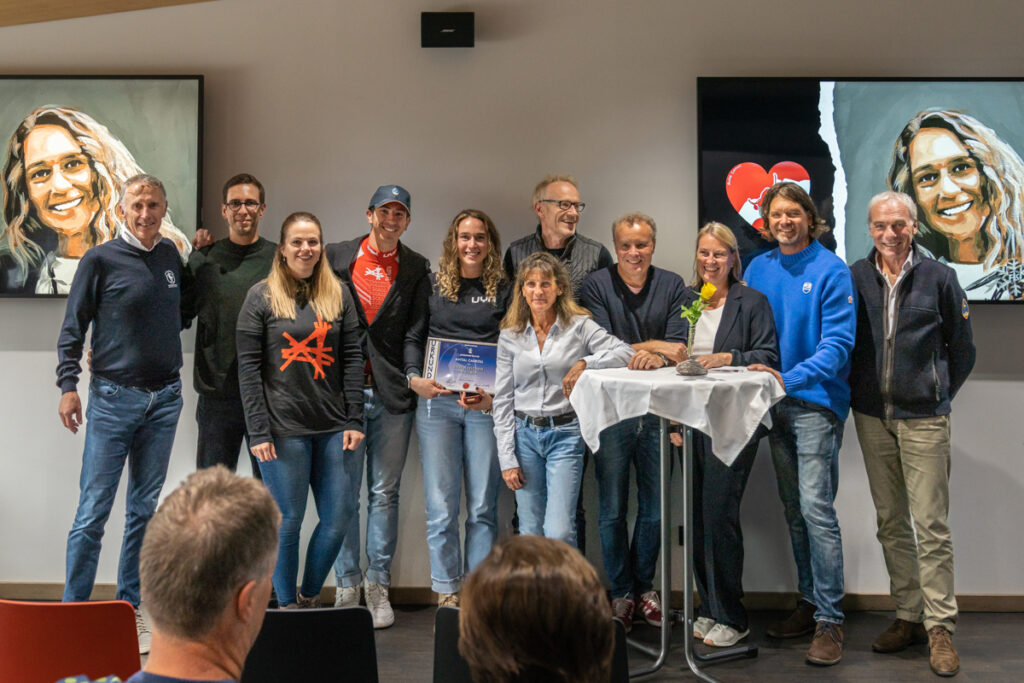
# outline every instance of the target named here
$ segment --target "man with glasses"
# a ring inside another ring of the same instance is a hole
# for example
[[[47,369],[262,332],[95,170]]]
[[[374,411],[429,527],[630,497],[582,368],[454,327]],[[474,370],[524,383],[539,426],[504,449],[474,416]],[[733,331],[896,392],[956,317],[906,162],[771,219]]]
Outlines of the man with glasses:
[[[580,200],[577,180],[572,175],[554,174],[547,176],[538,183],[533,192],[531,205],[540,222],[534,233],[512,242],[505,253],[504,264],[509,278],[514,281],[519,263],[528,256],[538,251],[546,251],[557,257],[566,265],[572,281],[574,298],[578,301],[582,284],[593,271],[613,265],[613,260],[608,250],[601,243],[578,234],[576,230],[578,222],[586,204]]]
[[[535,232],[511,243],[507,249],[504,258],[504,266],[510,280],[515,281],[516,272],[521,261],[535,252],[547,251],[563,262],[568,270],[572,284],[572,295],[578,303],[583,284],[591,273],[614,264],[610,252],[600,243],[577,233],[577,224],[586,204],[580,200],[577,178],[567,174],[551,174],[542,179],[534,188],[531,205],[540,222]],[[577,546],[581,553],[585,553],[586,541],[585,514],[582,503],[582,485],[577,509]],[[589,461],[589,449],[584,457],[584,473]],[[518,519],[513,519],[513,525],[517,525]]]
[[[198,395],[196,418],[198,424],[197,469],[221,464],[235,471],[243,437],[248,438],[238,383],[235,332],[237,317],[250,287],[267,276],[274,258],[276,244],[259,236],[258,225],[265,211],[265,191],[259,180],[248,174],[237,174],[224,184],[221,212],[228,225],[228,237],[214,242],[206,229],[197,231],[188,265],[196,281],[195,311],[188,312],[198,314],[194,374],[194,385]],[[260,478],[257,460],[249,454],[253,475]]]
[[[430,286],[428,260],[399,241],[410,223],[411,195],[397,184],[378,187],[371,199],[366,214],[370,233],[345,242],[326,245],[325,256],[337,276],[354,291],[362,347],[366,357],[364,399],[364,440],[355,456],[365,460],[368,497],[365,549],[368,563],[365,579],[365,600],[376,629],[392,626],[395,617],[389,600],[390,568],[397,544],[399,488],[415,414],[416,399],[404,370],[404,336],[417,318],[427,312],[415,302],[427,302]],[[335,563],[337,586],[335,607],[358,606],[361,578],[359,517],[354,517]]]

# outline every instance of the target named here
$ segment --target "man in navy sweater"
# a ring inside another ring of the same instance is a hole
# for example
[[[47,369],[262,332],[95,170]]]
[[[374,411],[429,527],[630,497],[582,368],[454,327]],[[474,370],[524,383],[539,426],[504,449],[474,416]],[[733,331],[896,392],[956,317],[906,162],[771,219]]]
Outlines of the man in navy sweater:
[[[828,230],[807,193],[797,183],[785,182],[770,187],[762,204],[762,217],[779,247],[752,260],[745,274],[749,286],[767,295],[775,318],[783,372],[759,364],[750,367],[773,373],[788,395],[772,409],[773,426],[769,437],[780,497],[783,503],[797,569],[801,602],[790,617],[767,628],[767,635],[783,639],[815,632],[806,660],[817,665],[833,665],[841,660],[844,582],[841,534],[834,505],[838,484],[838,456],[850,401],[848,378],[856,325],[856,310],[851,275],[844,262],[817,241],[817,237]]]
[[[952,642],[958,612],[953,583],[953,548],[948,520],[950,457],[950,403],[974,366],[975,354],[967,302],[953,269],[921,254],[912,241],[917,230],[917,205],[909,195],[889,191],[875,196],[869,203],[869,230],[875,246],[868,256],[850,267],[859,294],[857,335],[852,370],[857,379],[850,399],[877,517],[878,531],[897,609],[895,622],[871,645],[876,652],[898,652],[915,642],[929,641],[931,669],[940,676],[954,676],[959,670],[959,659]]]
[[[135,606],[141,653],[148,653],[150,634],[140,611],[139,552],[148,520],[152,517],[165,476],[182,401],[179,371],[182,364],[180,308],[191,294],[190,278],[173,243],[158,232],[168,204],[162,183],[152,176],[138,175],[126,180],[117,212],[123,223],[119,236],[88,251],[82,259],[72,283],[58,343],[57,383],[62,392],[58,412],[63,425],[75,434],[82,423],[82,407],[77,388],[86,330],[91,326],[92,368],[78,508],[68,539],[64,601],[88,601],[93,588],[105,522],[109,516],[125,461],[130,460],[125,525],[119,566],[116,597]]]
[[[599,526],[603,562],[610,581],[614,616],[630,631],[635,606],[639,603],[640,613],[648,624],[661,627],[662,607],[658,593],[652,587],[660,546],[660,422],[657,416],[650,414],[625,420],[601,432],[599,450],[592,455],[599,489]],[[592,272],[579,294],[583,305],[593,314],[595,322],[630,345],[638,352],[630,362],[630,368],[658,368],[684,360],[688,323],[680,314],[681,307],[691,302],[695,296],[677,274],[651,266],[656,240],[655,219],[642,213],[630,213],[614,221],[612,232],[618,263]],[[630,545],[626,519],[631,462],[635,466],[637,486],[637,515]]]

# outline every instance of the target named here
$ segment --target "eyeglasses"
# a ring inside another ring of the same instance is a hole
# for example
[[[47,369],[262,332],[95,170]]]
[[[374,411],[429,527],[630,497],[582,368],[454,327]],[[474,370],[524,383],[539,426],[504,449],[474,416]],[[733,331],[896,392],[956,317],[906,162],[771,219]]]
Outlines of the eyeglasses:
[[[565,211],[569,210],[571,208],[575,208],[578,213],[582,213],[586,206],[585,202],[574,202],[567,200],[561,200],[541,199],[540,202],[545,203],[552,203],[557,205],[560,210]]]
[[[233,200],[224,203],[233,211],[238,211],[244,207],[247,210],[251,211],[257,208],[261,205],[261,202],[254,200],[247,200],[243,201],[237,200]]]

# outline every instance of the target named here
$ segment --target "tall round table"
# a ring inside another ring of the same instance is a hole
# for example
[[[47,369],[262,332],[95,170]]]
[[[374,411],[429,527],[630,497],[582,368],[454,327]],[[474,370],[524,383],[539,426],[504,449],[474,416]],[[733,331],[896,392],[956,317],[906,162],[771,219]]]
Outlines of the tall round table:
[[[569,397],[579,419],[582,435],[592,452],[598,453],[601,430],[624,420],[650,413],[660,417],[661,523],[661,588],[663,599],[667,603],[671,594],[670,509],[671,450],[668,434],[668,420],[685,425],[683,445],[683,522],[685,543],[684,584],[684,612],[686,619],[685,653],[688,666],[699,679],[715,681],[697,667],[696,658],[709,659],[694,654],[691,636],[693,611],[692,516],[690,508],[692,499],[692,429],[697,429],[711,436],[715,456],[730,466],[761,423],[771,426],[769,408],[786,394],[771,374],[732,367],[714,369],[704,376],[690,377],[678,375],[673,367],[650,371],[637,371],[624,368],[584,371]],[[650,668],[630,673],[632,677],[650,674],[662,667],[666,661],[671,636],[670,621],[666,616],[662,621],[660,651],[648,651],[658,658]]]

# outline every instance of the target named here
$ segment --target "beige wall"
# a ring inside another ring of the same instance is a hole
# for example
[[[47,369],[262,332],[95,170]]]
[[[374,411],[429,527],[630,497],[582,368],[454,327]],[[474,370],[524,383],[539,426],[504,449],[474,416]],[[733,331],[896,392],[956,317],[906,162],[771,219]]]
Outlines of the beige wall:
[[[533,228],[528,202],[533,183],[550,171],[577,174],[588,206],[581,231],[607,242],[611,219],[629,210],[642,209],[660,222],[657,264],[689,275],[696,218],[696,79],[697,75],[1010,76],[1024,72],[1018,34],[1024,11],[1016,1],[976,3],[967,19],[962,2],[753,2],[484,0],[447,6],[409,1],[221,0],[200,4],[0,29],[0,62],[7,73],[202,73],[206,75],[205,186],[207,227],[223,235],[218,208],[219,186],[226,177],[243,169],[259,176],[269,189],[265,231],[272,238],[283,217],[295,209],[312,210],[322,218],[331,241],[354,236],[365,227],[363,212],[374,187],[385,182],[403,183],[414,195],[413,220],[405,242],[437,262],[441,233],[457,210],[471,205],[490,212],[507,241]],[[63,581],[64,539],[74,512],[82,439],[58,427],[54,381],[55,343],[63,302],[3,300],[0,330],[0,435],[0,581]],[[1024,469],[1019,465],[1024,433],[1018,414],[1024,387],[1024,308],[975,307],[974,320],[981,361],[955,405],[952,510],[959,592],[1024,594],[1024,549],[1003,541],[1024,516]],[[796,580],[766,451],[756,465],[744,509],[747,550],[746,583],[749,591],[793,590]],[[886,593],[888,585],[874,533],[874,517],[851,421],[842,455],[839,515],[844,534],[848,592]],[[403,489],[401,534],[394,583],[403,586],[429,586],[418,460],[412,451]],[[471,50],[426,50],[419,48],[419,11],[466,8],[477,12],[477,47]],[[168,478],[174,484],[193,468],[195,393],[188,393]],[[98,580],[113,582],[123,518],[121,498],[109,525]],[[591,558],[597,559],[596,502],[590,497]]]

